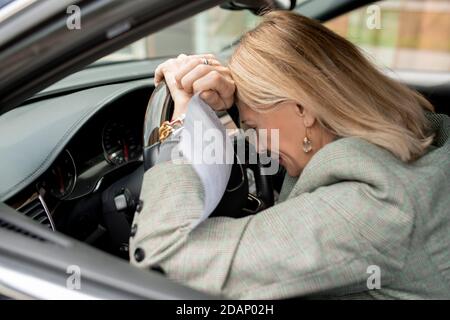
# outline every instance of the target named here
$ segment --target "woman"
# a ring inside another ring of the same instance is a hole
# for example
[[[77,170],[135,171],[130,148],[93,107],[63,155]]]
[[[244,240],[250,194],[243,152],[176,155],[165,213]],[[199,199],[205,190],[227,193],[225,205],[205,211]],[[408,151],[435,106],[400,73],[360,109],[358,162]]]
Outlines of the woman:
[[[226,109],[236,102],[244,126],[260,129],[279,129],[279,148],[280,162],[287,172],[278,204],[255,215],[239,219],[220,217],[210,218],[195,226],[202,212],[203,192],[201,182],[191,166],[164,159],[145,173],[142,192],[143,208],[136,214],[130,244],[131,262],[141,268],[161,267],[168,277],[201,290],[234,298],[282,298],[298,296],[311,296],[373,298],[450,298],[450,121],[448,116],[433,114],[431,104],[418,94],[376,70],[352,44],[313,20],[288,12],[272,12],[265,15],[261,24],[242,38],[227,67],[222,66],[212,55],[192,56],[181,55],[160,65],[156,71],[155,83],[165,78],[175,102],[175,119],[185,113],[191,97],[196,93],[215,110]]]

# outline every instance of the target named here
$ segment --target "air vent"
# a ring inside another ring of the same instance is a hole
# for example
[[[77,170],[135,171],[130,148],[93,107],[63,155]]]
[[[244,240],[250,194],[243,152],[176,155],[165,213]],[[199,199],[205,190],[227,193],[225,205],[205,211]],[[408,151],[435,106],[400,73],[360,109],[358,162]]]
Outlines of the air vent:
[[[44,242],[48,241],[42,237],[30,232],[25,230],[6,221],[2,219],[0,219],[0,229],[6,229],[23,235],[40,241]]]
[[[49,213],[45,203],[41,196],[39,196],[25,204],[17,210],[26,216],[37,222],[42,225],[43,225],[52,230],[55,230],[53,222],[50,214]]]

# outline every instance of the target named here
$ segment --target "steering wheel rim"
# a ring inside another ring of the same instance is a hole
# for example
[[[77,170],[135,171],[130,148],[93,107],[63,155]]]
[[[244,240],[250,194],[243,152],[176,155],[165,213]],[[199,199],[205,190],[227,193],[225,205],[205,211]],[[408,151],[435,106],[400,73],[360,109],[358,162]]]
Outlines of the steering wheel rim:
[[[161,124],[165,121],[170,121],[170,118],[173,112],[174,105],[168,87],[163,80],[154,90],[149,100],[146,111],[144,120],[143,141],[143,149],[148,148],[157,143],[159,139],[158,130]]]
[[[246,165],[245,159],[239,159],[235,152],[235,159],[226,191],[217,207],[210,216],[226,216],[239,217],[250,214],[256,213],[274,204],[272,182],[271,176],[263,174],[263,167],[260,162],[251,166]],[[145,171],[149,169],[154,165],[159,154],[159,128],[164,121],[170,121],[173,113],[174,105],[170,92],[163,80],[154,90],[149,100],[144,120],[143,143],[143,153],[144,167]],[[249,189],[247,175],[247,168],[254,171],[257,195],[252,198],[248,191]],[[249,200],[249,196],[251,200],[255,200],[260,203],[255,210],[245,210]],[[234,141],[235,148],[238,141]]]

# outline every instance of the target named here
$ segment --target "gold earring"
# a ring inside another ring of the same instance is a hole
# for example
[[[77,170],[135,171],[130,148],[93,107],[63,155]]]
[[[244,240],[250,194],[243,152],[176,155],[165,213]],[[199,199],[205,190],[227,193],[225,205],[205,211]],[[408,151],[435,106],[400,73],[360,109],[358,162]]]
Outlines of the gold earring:
[[[305,153],[309,153],[312,149],[312,141],[309,139],[308,134],[308,128],[306,128],[305,136],[303,140],[303,150]]]

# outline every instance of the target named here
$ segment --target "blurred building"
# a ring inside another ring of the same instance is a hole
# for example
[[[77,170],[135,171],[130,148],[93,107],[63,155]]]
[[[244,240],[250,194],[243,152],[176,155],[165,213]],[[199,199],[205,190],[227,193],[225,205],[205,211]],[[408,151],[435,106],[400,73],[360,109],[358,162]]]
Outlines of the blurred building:
[[[366,7],[359,9],[328,22],[326,26],[355,43],[363,49],[379,64],[394,69],[408,69],[438,71],[450,71],[450,0],[391,0],[375,3],[380,9],[380,28],[371,29],[367,27],[367,18],[372,11]]]

